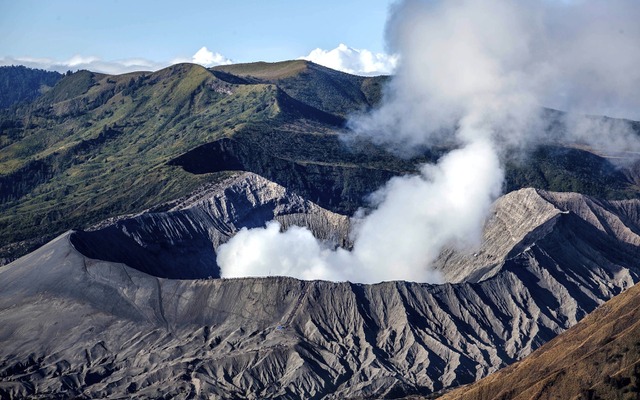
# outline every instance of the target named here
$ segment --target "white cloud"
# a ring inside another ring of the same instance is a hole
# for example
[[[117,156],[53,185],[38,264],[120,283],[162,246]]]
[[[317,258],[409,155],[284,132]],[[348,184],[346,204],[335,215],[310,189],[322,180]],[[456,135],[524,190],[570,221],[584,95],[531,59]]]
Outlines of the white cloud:
[[[48,58],[20,57],[4,57],[0,58],[0,65],[23,65],[28,67],[63,72],[70,70],[74,71],[82,69],[109,74],[119,74],[136,71],[154,71],[168,66],[168,64],[160,63],[142,59],[130,59],[111,61],[106,61],[94,56],[86,56],[76,55],[67,60],[56,60]]]
[[[136,71],[155,71],[177,63],[193,63],[208,67],[225,64],[230,64],[232,61],[221,54],[209,51],[206,47],[203,47],[190,58],[178,58],[174,59],[169,62],[158,62],[140,58],[123,59],[121,60],[107,61],[95,56],[76,55],[66,60],[57,60],[49,58],[23,57],[0,57],[0,65],[23,65],[28,67],[62,72],[84,69],[96,72],[116,75]]]
[[[218,53],[211,52],[205,47],[203,47],[195,53],[192,58],[192,62],[207,67],[211,67],[219,65],[225,65],[233,63],[231,60]]]
[[[318,48],[310,52],[308,56],[300,58],[340,71],[352,74],[369,76],[376,75],[391,74],[394,70],[399,58],[395,55],[389,55],[382,53],[374,53],[365,49],[356,49],[349,47],[344,44],[340,44],[337,48],[330,50],[325,50]]]

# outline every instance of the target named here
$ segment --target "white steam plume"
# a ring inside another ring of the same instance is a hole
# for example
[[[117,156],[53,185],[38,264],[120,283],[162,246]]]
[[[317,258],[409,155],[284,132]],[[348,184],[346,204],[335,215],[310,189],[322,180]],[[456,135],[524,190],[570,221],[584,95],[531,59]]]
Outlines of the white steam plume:
[[[532,142],[551,138],[583,142],[597,147],[608,146],[610,150],[625,148],[635,151],[640,150],[636,136],[626,124],[609,120],[579,117],[586,114],[640,119],[640,39],[640,2],[632,0],[554,2],[549,0],[467,0],[433,1],[408,0],[398,3],[389,23],[387,35],[393,51],[402,55],[397,73],[387,89],[383,105],[376,113],[352,119],[351,126],[356,133],[402,153],[420,151],[420,145],[451,144],[451,127],[478,105],[486,109],[482,113],[494,130],[492,136],[502,144],[513,147],[525,147]],[[547,122],[535,111],[539,107],[550,107],[569,112],[560,131],[544,129]],[[616,147],[607,144],[614,135]]]
[[[639,141],[624,123],[611,124],[611,120],[577,117],[575,112],[595,113],[605,110],[635,110],[640,85],[638,69],[629,69],[640,56],[630,45],[640,43],[637,27],[629,22],[637,19],[640,3],[625,1],[606,2],[624,12],[604,12],[598,2],[581,1],[559,4],[546,1],[474,0],[420,1],[404,0],[395,6],[388,24],[390,51],[401,56],[396,74],[387,89],[381,107],[369,114],[351,118],[351,136],[363,136],[402,154],[410,154],[430,145],[447,145],[454,149],[436,164],[421,166],[419,175],[394,178],[371,197],[373,210],[355,222],[353,251],[331,250],[316,241],[308,230],[299,227],[280,234],[278,225],[269,224],[266,229],[244,230],[219,249],[218,263],[224,277],[241,276],[289,275],[305,279],[349,280],[365,283],[399,279],[437,282],[440,276],[429,267],[444,246],[477,244],[491,203],[500,193],[503,174],[499,159],[505,149],[515,149],[540,140],[580,141],[595,146],[623,146],[629,149],[640,149]],[[558,106],[575,113],[558,129],[550,130],[541,110],[544,105]],[[593,37],[588,20],[603,16],[609,19],[598,21],[596,32],[609,32],[616,27],[627,27],[620,42],[609,42],[612,36]],[[571,46],[574,42],[583,53],[575,54]],[[629,80],[622,79],[619,74],[627,74]]]
[[[438,255],[440,249],[445,245],[475,245],[474,241],[480,237],[485,214],[500,191],[502,176],[498,158],[489,143],[479,140],[461,149],[452,151],[436,165],[423,165],[420,175],[393,178],[372,196],[373,212],[355,221],[354,246],[351,252],[339,248],[334,250],[317,241],[307,228],[293,227],[282,233],[278,222],[270,222],[265,229],[243,229],[226,244],[219,247],[217,261],[224,277],[283,275],[305,279],[342,280],[369,283],[391,280],[407,280],[437,282],[441,280],[437,272],[426,268]],[[469,197],[474,200],[473,206],[469,206]]]

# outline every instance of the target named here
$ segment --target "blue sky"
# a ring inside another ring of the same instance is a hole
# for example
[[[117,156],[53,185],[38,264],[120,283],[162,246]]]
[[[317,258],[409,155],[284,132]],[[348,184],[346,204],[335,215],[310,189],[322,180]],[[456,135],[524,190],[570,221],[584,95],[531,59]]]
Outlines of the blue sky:
[[[178,59],[188,59],[204,46],[210,51],[237,62],[286,60],[305,56],[317,48],[332,50],[342,43],[354,49],[366,49],[376,53],[385,52],[384,29],[391,0],[303,1],[283,0],[185,1],[179,2],[136,0],[70,1],[0,0],[0,57],[12,59],[28,58],[64,61],[76,56],[95,57],[103,61],[127,60],[139,58],[163,64]]]

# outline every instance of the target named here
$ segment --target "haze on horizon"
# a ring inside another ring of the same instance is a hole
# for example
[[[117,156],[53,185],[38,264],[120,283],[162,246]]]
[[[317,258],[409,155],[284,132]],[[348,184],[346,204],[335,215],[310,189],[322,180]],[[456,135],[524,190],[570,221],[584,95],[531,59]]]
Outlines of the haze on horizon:
[[[0,0],[0,65],[25,65],[29,67],[61,71],[87,69],[97,72],[116,74],[138,70],[156,70],[180,62],[192,62],[208,67],[229,63],[263,61],[271,62],[302,58],[342,71],[364,75],[390,74],[395,66],[396,58],[385,53],[384,26],[392,0],[386,0],[312,3],[283,0],[268,2],[245,0],[230,2],[196,0],[179,7],[174,3],[145,1],[127,2],[116,0],[100,2],[77,2],[66,0],[49,3],[29,0],[19,2]]]

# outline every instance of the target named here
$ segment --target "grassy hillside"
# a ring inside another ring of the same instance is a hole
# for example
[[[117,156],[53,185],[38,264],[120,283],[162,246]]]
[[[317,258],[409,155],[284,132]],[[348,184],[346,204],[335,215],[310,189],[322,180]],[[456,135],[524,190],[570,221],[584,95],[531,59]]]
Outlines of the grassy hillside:
[[[12,121],[13,128],[3,129],[0,155],[0,243],[4,244],[95,222],[109,215],[137,211],[191,191],[208,178],[189,174],[179,168],[166,167],[167,160],[200,144],[228,135],[250,121],[268,118],[278,113],[274,95],[276,88],[270,85],[235,86],[219,81],[203,68],[190,65],[180,65],[148,75],[138,74],[108,77],[84,71],[66,77],[52,90],[31,106],[20,110],[3,121]]]
[[[446,400],[487,400],[582,399],[640,399],[640,286],[636,285],[603,305],[575,326],[548,343],[526,358],[493,374],[478,382],[451,392],[441,399]]]
[[[280,139],[296,137],[297,142],[308,142],[309,155],[297,155],[295,148],[282,156],[307,162],[307,158],[325,159],[325,155],[341,147],[335,134],[329,132],[344,123],[342,117],[316,108],[290,96],[275,84],[267,82],[233,83],[217,78],[214,73],[200,66],[181,64],[153,73],[139,73],[111,76],[82,71],[66,76],[51,90],[32,103],[13,110],[7,110],[0,115],[0,245],[0,256],[11,257],[62,231],[74,227],[82,227],[113,215],[136,212],[186,194],[205,182],[227,176],[225,171],[208,174],[192,174],[177,166],[168,165],[169,161],[201,145],[236,135],[253,147],[277,146],[266,151],[277,152],[283,147]]]
[[[362,198],[394,175],[414,171],[417,162],[436,160],[442,150],[433,149],[412,160],[400,159],[368,143],[346,146],[337,135],[349,113],[374,107],[380,99],[385,77],[358,77],[331,70],[306,61],[243,64],[206,69],[193,64],[180,64],[152,73],[134,73],[112,76],[83,71],[65,76],[51,89],[31,102],[0,111],[0,258],[10,259],[31,249],[64,230],[85,227],[106,218],[128,213],[135,213],[187,194],[206,182],[223,178],[235,169],[249,170],[269,178],[337,212],[351,213],[364,203]],[[530,186],[553,190],[571,190],[615,198],[634,196],[637,189],[631,179],[602,158],[580,150],[568,154],[548,148],[536,154],[525,164],[512,164],[507,173],[507,190]]]
[[[388,78],[384,76],[374,77],[366,77],[354,76],[327,68],[308,61],[299,60],[273,63],[254,63],[219,66],[212,69],[215,73],[220,71],[241,77],[248,82],[265,82],[277,84],[282,90],[295,99],[327,112],[344,117],[352,113],[369,109],[380,101],[382,87]]]

